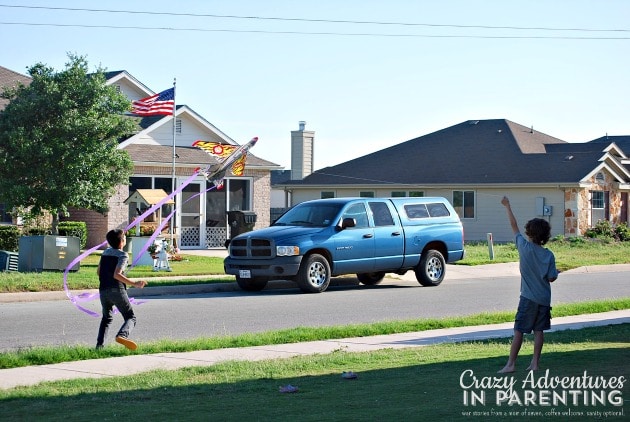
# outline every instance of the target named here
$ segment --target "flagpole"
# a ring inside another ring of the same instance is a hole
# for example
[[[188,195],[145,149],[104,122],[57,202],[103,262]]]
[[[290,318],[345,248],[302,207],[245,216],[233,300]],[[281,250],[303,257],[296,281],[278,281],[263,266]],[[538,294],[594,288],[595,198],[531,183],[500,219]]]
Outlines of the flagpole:
[[[172,188],[171,192],[175,192],[176,179],[175,181],[176,173],[176,133],[176,98],[175,93],[176,89],[176,78],[174,78],[173,87],[173,127],[172,152]],[[171,222],[170,227],[171,247],[175,250],[174,235],[174,228],[176,220],[176,215],[174,215]],[[175,210],[176,203],[172,204]]]

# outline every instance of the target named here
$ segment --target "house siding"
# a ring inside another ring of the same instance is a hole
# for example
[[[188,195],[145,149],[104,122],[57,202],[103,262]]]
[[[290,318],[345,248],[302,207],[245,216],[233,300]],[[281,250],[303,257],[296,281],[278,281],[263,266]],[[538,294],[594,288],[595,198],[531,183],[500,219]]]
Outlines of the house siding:
[[[564,190],[557,188],[515,188],[505,189],[493,188],[481,189],[467,186],[443,188],[411,187],[389,187],[385,189],[375,189],[367,186],[362,188],[342,189],[329,189],[335,192],[335,197],[344,197],[359,196],[359,192],[366,191],[373,191],[376,197],[390,197],[392,191],[423,191],[425,196],[435,196],[444,197],[452,203],[454,190],[471,190],[475,192],[475,218],[462,218],[466,241],[476,241],[487,240],[487,233],[492,233],[493,240],[499,242],[513,241],[514,237],[504,208],[500,202],[504,195],[509,197],[519,225],[524,230],[525,223],[532,218],[546,218],[552,226],[552,236],[563,235],[564,225],[564,216],[562,211],[565,207],[565,195]],[[308,200],[318,199],[322,190],[326,188],[308,190],[302,189],[294,192],[292,205]],[[553,212],[551,216],[537,215],[536,200],[543,196],[545,204],[553,207]]]
[[[176,133],[176,146],[181,147],[189,147],[195,140],[199,139],[211,142],[225,142],[220,136],[208,132],[207,128],[200,124],[194,119],[184,114],[177,114],[177,120],[182,120],[181,133]],[[139,135],[135,141],[135,144],[172,145],[173,139],[173,122],[171,118],[167,122],[152,130]]]

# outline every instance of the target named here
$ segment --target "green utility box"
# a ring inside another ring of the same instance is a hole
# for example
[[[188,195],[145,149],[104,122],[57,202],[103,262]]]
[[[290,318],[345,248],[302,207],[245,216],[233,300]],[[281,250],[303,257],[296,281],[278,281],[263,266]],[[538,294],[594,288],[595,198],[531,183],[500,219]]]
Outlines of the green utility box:
[[[18,271],[23,272],[40,272],[44,270],[65,270],[70,263],[79,256],[80,250],[80,241],[79,237],[67,236],[43,235],[45,236],[24,236],[19,238],[19,248]],[[77,263],[69,270],[76,271],[79,269],[79,263]]]

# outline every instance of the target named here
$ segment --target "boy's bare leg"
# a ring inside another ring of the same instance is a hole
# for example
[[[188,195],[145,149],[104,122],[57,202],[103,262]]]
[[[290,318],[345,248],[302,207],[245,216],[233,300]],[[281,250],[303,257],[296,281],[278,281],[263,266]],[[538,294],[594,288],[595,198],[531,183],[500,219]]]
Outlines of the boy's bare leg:
[[[523,333],[515,329],[514,332],[514,336],[511,347],[509,356],[508,361],[504,368],[497,372],[499,373],[511,373],[515,371],[515,363],[523,341]]]
[[[526,370],[539,370],[539,362],[544,342],[544,335],[543,331],[534,331],[534,351],[531,363]]]

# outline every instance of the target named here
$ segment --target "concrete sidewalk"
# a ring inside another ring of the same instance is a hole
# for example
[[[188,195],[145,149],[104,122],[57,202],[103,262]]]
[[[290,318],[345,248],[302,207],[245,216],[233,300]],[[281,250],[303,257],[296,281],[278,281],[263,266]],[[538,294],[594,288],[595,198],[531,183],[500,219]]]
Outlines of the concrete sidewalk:
[[[194,366],[208,366],[227,361],[253,361],[319,354],[325,354],[341,350],[349,352],[363,352],[384,349],[419,347],[441,343],[448,343],[496,338],[512,337],[513,323],[508,323],[434,330],[428,331],[385,335],[288,344],[198,351],[182,353],[165,353],[146,355],[137,354],[123,357],[89,360],[0,370],[0,389],[8,389],[20,386],[36,385],[42,382],[86,378],[103,378],[130,375],[153,370],[171,370]],[[554,318],[551,331],[557,331],[630,322],[630,309],[596,314]]]

